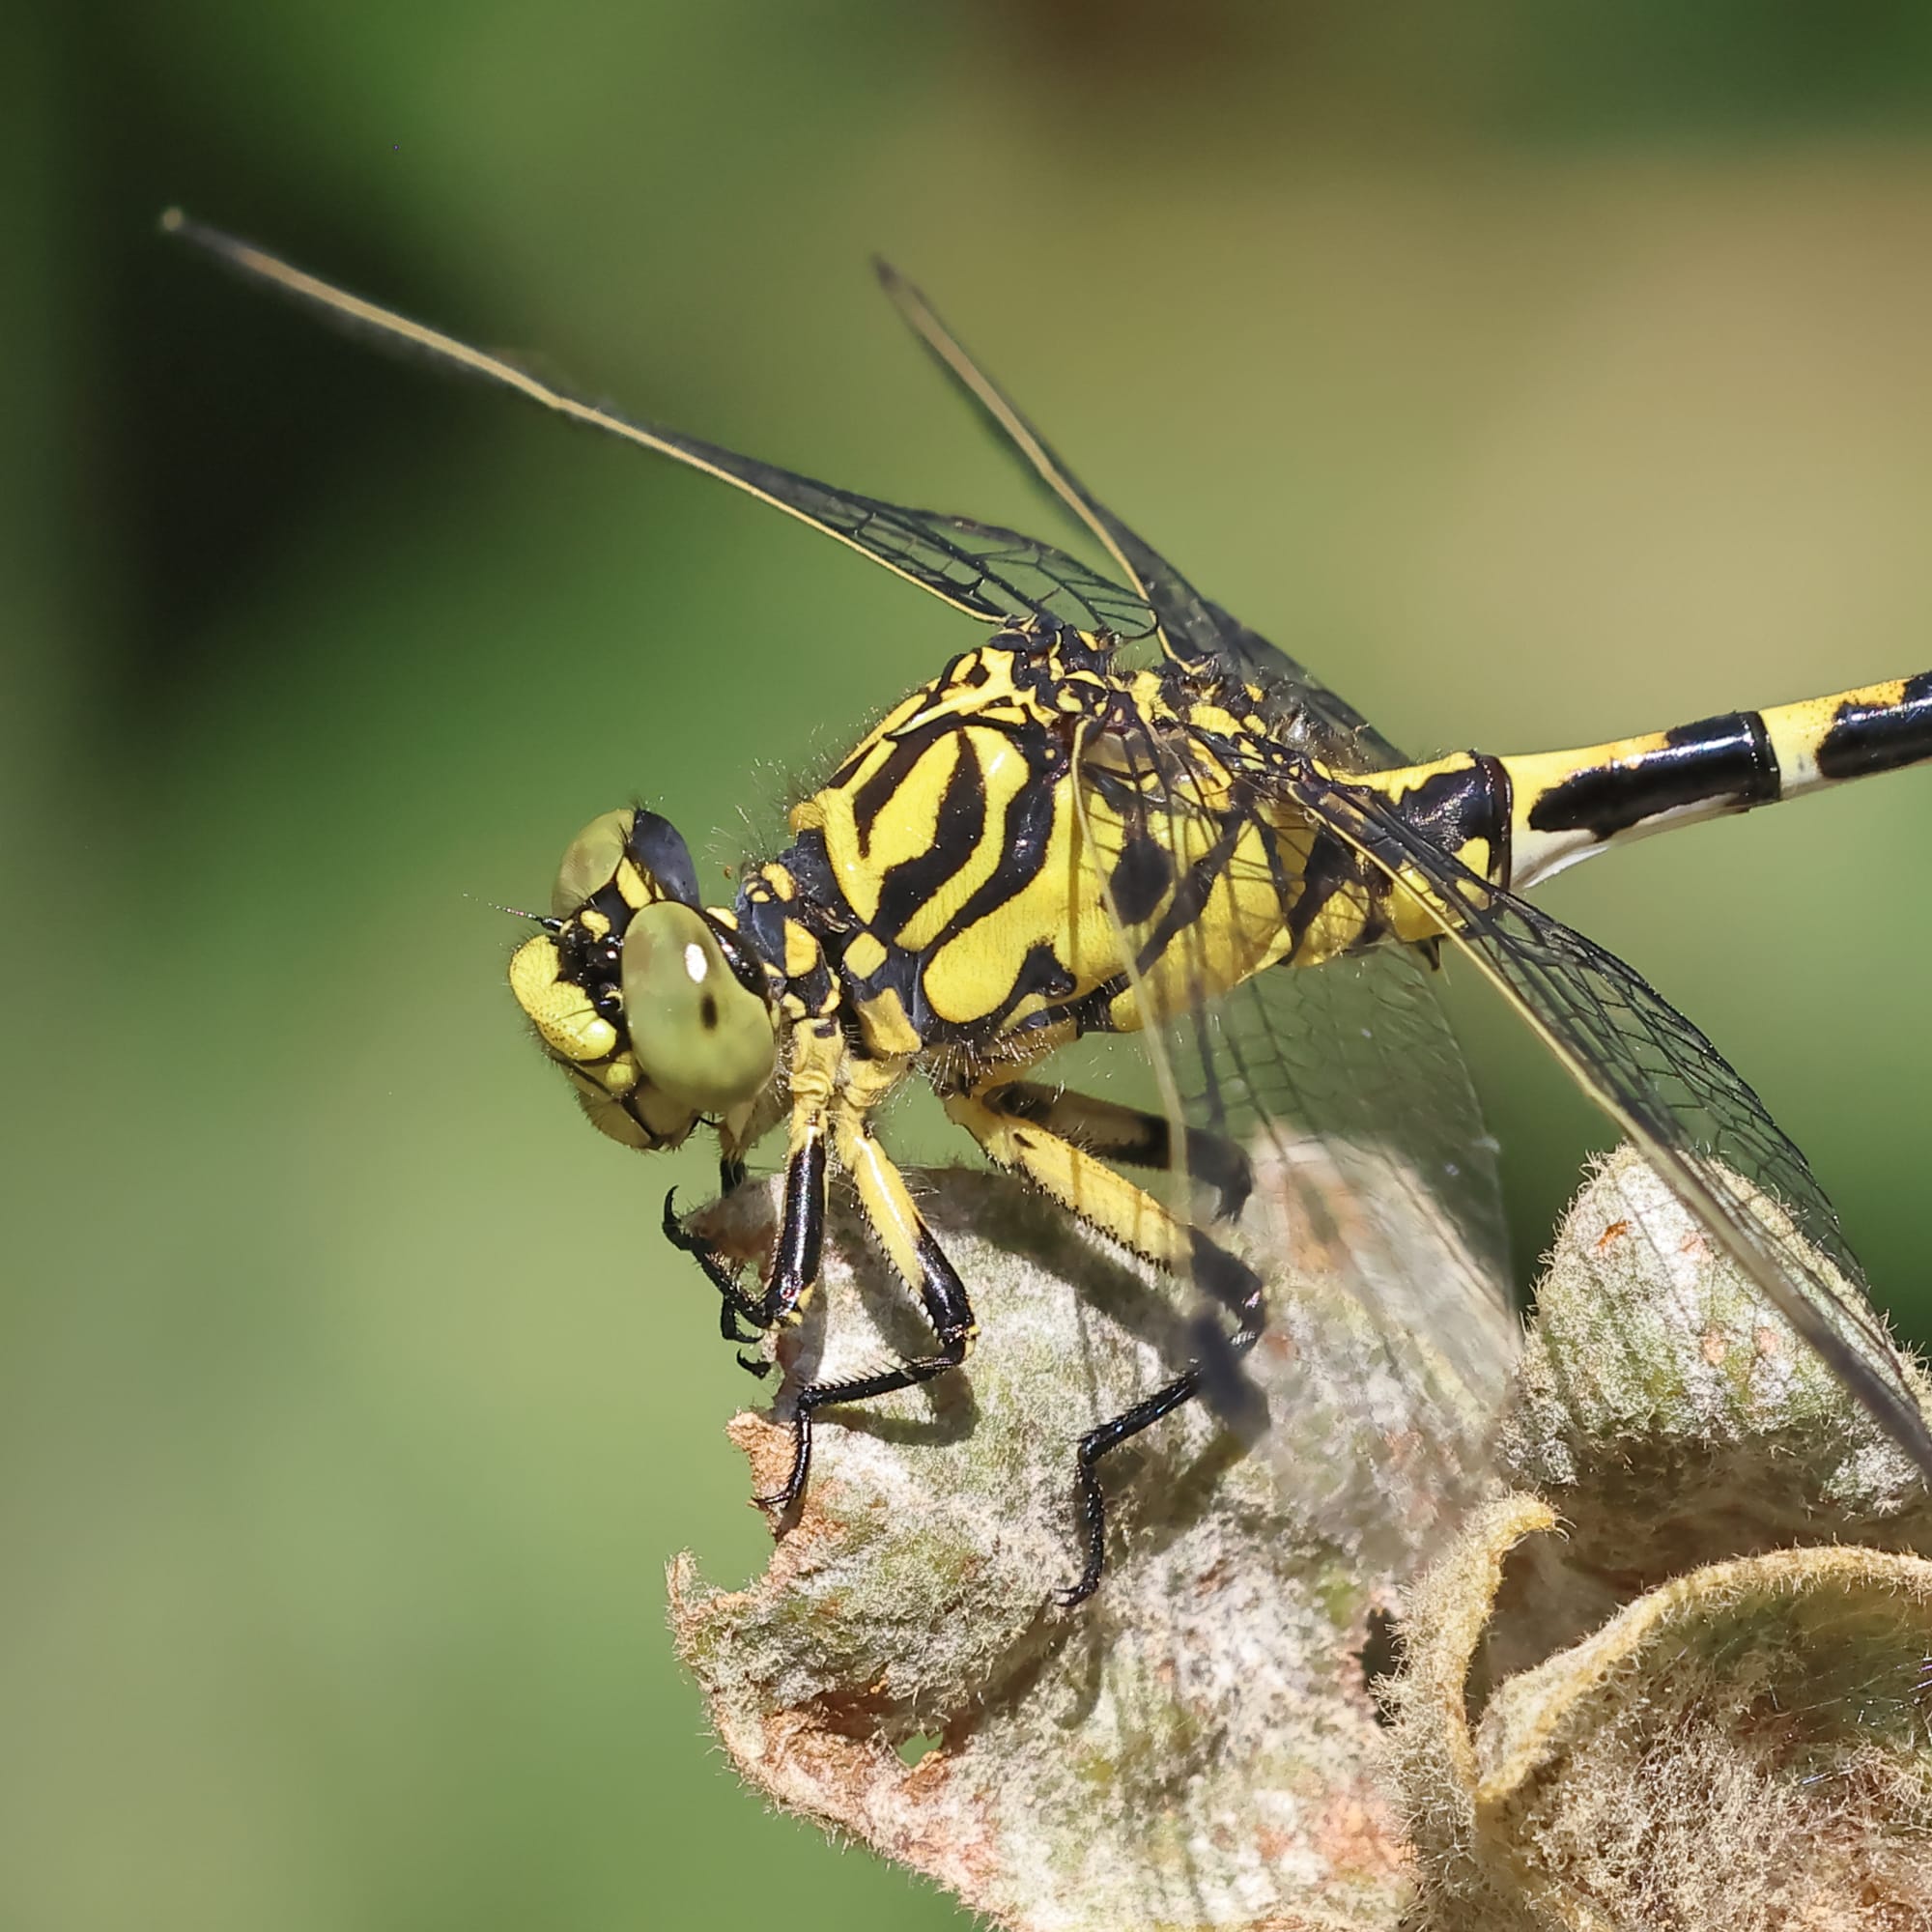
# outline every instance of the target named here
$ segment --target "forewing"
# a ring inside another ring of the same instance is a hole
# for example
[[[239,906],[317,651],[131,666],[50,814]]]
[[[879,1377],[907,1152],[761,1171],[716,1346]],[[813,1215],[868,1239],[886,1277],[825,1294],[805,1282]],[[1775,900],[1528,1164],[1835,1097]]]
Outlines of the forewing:
[[[1022,459],[1035,476],[1094,533],[1143,594],[1156,617],[1161,647],[1177,662],[1205,671],[1224,671],[1264,688],[1285,729],[1333,769],[1386,769],[1408,761],[1348,704],[1296,661],[1199,593],[1182,574],[1089,491],[986,370],[975,360],[918,288],[883,261],[875,264],[883,286],[927,351],[1000,440]]]
[[[241,240],[186,220],[175,212],[163,225],[242,274],[270,286],[340,324],[392,347],[422,355],[442,368],[506,387],[573,422],[626,440],[738,488],[848,546],[972,616],[996,625],[1034,622],[1128,638],[1150,635],[1155,616],[1142,598],[1057,549],[1009,530],[955,516],[897,506],[840,489],[572,396],[520,366],[328,284]]]
[[[1544,911],[1492,885],[1432,844],[1378,797],[1310,779],[1286,787],[1302,810],[1400,884],[1498,988],[1581,1087],[1640,1149],[1720,1247],[1744,1269],[1780,1315],[1932,1480],[1932,1434],[1832,1208],[1800,1151],[1776,1126],[1758,1096],[1691,1022],[1669,1006],[1634,969]],[[1775,1202],[1802,1239],[1794,1240],[1765,1198]]]

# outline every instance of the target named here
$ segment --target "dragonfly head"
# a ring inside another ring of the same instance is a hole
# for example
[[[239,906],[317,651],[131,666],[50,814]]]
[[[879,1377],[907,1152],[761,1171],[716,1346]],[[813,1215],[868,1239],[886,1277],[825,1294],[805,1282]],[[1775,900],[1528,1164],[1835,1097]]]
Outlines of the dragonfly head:
[[[743,949],[725,917],[702,909],[690,852],[674,828],[657,813],[638,809],[607,812],[582,829],[565,851],[552,894],[551,915],[510,959],[510,986],[551,1058],[565,1068],[583,1110],[602,1132],[627,1145],[647,1151],[677,1146],[704,1119],[724,1122],[748,1117],[770,1083],[776,1060],[776,1022],[761,965]]]

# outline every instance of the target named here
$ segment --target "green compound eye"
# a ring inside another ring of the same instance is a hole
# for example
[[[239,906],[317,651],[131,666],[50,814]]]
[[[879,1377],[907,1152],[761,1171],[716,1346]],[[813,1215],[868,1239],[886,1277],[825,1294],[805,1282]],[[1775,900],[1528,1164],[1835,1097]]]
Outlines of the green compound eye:
[[[611,883],[624,857],[635,812],[617,810],[601,815],[582,828],[567,846],[551,895],[552,916],[565,920],[575,914],[585,902]]]
[[[718,1113],[753,1100],[769,1082],[776,1057],[776,1032],[768,1005],[735,979],[710,927],[696,910],[667,900],[640,909],[629,923],[623,943],[622,980],[625,1023],[638,1064],[654,1087],[698,1113]]]

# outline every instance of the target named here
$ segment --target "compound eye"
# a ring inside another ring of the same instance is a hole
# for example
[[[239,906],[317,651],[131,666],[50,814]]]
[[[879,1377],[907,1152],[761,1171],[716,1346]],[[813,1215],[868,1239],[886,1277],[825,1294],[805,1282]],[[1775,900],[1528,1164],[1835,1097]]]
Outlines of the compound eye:
[[[591,821],[569,842],[553,888],[551,903],[554,918],[568,919],[613,881],[620,862],[624,859],[635,812],[622,810],[608,812]]]
[[[776,1058],[776,1033],[769,1005],[735,979],[710,927],[697,912],[673,900],[644,906],[630,922],[623,943],[622,977],[626,1025],[633,1052],[646,1078],[663,1093],[698,1113],[722,1113],[756,1097],[770,1079]]]

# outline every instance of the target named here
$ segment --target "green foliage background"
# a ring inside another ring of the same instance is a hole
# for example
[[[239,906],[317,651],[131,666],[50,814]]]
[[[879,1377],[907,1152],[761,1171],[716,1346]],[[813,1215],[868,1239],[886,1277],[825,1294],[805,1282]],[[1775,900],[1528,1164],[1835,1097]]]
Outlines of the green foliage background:
[[[23,13],[0,48],[10,354],[0,363],[10,1195],[0,1377],[0,1924],[39,1932],[735,1924],[777,1911],[794,1931],[947,1923],[947,1903],[754,1807],[712,1751],[663,1629],[662,1561],[689,1545],[723,1577],[753,1568],[763,1540],[719,1424],[746,1393],[696,1282],[653,1235],[661,1188],[708,1179],[695,1151],[649,1172],[589,1135],[521,1033],[500,983],[508,903],[538,901],[563,839],[591,813],[640,795],[723,861],[775,828],[788,788],[971,634],[927,601],[724,493],[334,338],[161,243],[152,224],[168,201],[670,421],[889,497],[1041,521],[905,343],[865,270],[875,248],[917,274],[1103,492],[1219,596],[1312,663],[1412,748],[1567,744],[1917,669],[1932,661],[1932,14],[1908,5],[1364,8],[1045,0],[423,7],[187,4]],[[1549,902],[1638,963],[1736,1058],[1833,1187],[1875,1280],[1921,1339],[1932,1333],[1925,1242],[1929,781],[1920,774],[1656,843],[1558,882]],[[1579,1161],[1589,1122],[1502,1024],[1478,1013],[1470,1031],[1531,1257]]]

